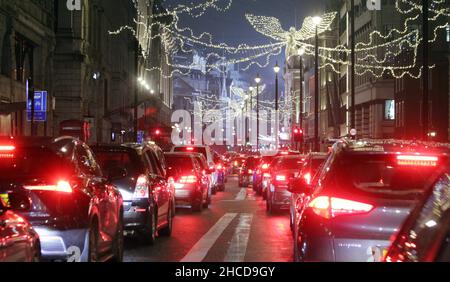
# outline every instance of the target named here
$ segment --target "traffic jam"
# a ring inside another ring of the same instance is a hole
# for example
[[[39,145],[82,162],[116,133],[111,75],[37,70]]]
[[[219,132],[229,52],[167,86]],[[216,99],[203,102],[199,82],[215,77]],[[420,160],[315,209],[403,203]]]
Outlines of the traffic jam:
[[[165,152],[153,142],[98,146],[89,146],[75,137],[1,137],[0,145],[0,262],[101,262],[105,261],[150,262],[450,262],[450,198],[449,145],[422,141],[378,140],[343,138],[330,145],[328,152],[303,154],[286,148],[269,155],[228,151],[220,154],[210,146],[178,145]]]

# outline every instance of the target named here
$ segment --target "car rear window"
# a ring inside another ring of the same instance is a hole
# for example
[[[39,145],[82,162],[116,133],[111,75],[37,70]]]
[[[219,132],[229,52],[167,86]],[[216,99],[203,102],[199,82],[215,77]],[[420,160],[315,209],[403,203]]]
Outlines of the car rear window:
[[[96,150],[94,149],[96,156],[97,160],[99,163],[103,171],[107,171],[113,168],[117,168],[118,167],[126,169],[129,174],[139,173],[141,171],[139,163],[139,159],[137,155],[131,152],[123,151],[118,151]]]
[[[167,155],[165,156],[167,167],[170,168],[174,169],[182,172],[186,171],[190,171],[194,170],[192,160],[190,156],[175,156]]]
[[[279,160],[275,167],[275,169],[290,170],[301,169],[303,165],[304,162],[302,158],[283,158]]]
[[[247,167],[255,167],[257,164],[258,159],[256,158],[247,158],[245,161],[246,168]]]
[[[19,148],[7,156],[6,154],[0,157],[0,179],[4,180],[9,179],[18,179],[25,180],[33,178],[46,179],[61,176],[71,176],[74,172],[74,168],[71,162],[48,148]]]
[[[361,193],[383,198],[415,199],[421,195],[424,191],[428,182],[437,168],[433,166],[406,164],[400,164],[396,155],[391,154],[387,155],[376,154],[378,155],[348,155],[338,160],[335,166],[335,178],[337,183],[333,184],[334,189],[351,193]]]

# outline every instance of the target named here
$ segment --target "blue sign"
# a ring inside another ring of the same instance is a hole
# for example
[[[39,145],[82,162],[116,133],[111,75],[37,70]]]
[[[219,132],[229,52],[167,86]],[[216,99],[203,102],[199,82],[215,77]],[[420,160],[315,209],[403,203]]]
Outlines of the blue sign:
[[[34,121],[39,122],[45,122],[47,119],[47,92],[45,91],[35,91],[34,94]],[[27,96],[27,117],[28,121],[31,121],[31,110],[32,106],[31,104],[31,100],[28,99],[28,94]]]
[[[137,133],[138,138],[137,143],[142,144],[144,143],[145,133],[144,131],[138,131],[138,135]]]

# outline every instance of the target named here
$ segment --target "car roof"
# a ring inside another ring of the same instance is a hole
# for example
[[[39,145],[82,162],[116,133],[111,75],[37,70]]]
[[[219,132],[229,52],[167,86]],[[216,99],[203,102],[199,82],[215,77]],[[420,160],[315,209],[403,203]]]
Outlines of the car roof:
[[[428,142],[412,140],[406,140],[384,139],[377,140],[367,139],[353,140],[347,139],[343,139],[333,145],[333,150],[340,150],[346,153],[359,154],[357,153],[375,154],[398,153],[422,153],[437,154],[450,155],[450,144],[433,142]]]
[[[193,155],[189,153],[183,152],[164,152],[164,155],[167,156],[187,156],[191,158],[193,158]]]
[[[74,137],[67,136],[63,136],[55,138],[53,137],[26,137],[22,136],[18,137],[8,137],[4,136],[0,138],[0,144],[10,144],[19,147],[45,147],[50,146],[63,147],[69,144],[78,143],[85,143]]]

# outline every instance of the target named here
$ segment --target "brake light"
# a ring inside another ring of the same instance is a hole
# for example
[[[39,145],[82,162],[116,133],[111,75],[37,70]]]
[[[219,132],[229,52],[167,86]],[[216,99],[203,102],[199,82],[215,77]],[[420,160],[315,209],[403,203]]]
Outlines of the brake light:
[[[218,165],[217,165],[216,169],[218,170],[222,170],[223,168],[224,167],[220,164]]]
[[[15,150],[15,146],[7,145],[1,145],[0,148],[0,152],[11,152]]]
[[[372,205],[349,200],[331,197],[326,196],[322,196],[314,199],[309,205],[309,206],[315,214],[328,219],[343,215],[347,215],[362,214],[370,212],[373,208]]]
[[[431,166],[433,167],[437,166],[438,158],[439,157],[431,156],[424,156],[410,155],[412,156],[404,155],[400,155],[398,156],[397,157],[397,161],[398,165],[407,166]]]
[[[252,174],[253,172],[253,170],[249,169],[248,172],[248,174]]]
[[[265,173],[264,172],[263,177],[268,178],[269,178],[271,177],[270,173]]]
[[[269,168],[269,164],[263,164],[262,167],[263,170],[268,170]]]
[[[287,180],[287,177],[284,175],[276,175],[275,180],[281,182],[283,182]]]
[[[142,175],[138,177],[134,194],[133,198],[138,199],[149,198],[149,183],[147,177],[144,175]]]
[[[234,163],[234,166],[238,166],[238,162],[236,160]]]
[[[180,179],[179,183],[184,184],[192,184],[197,182],[197,177],[194,175],[190,175],[188,176],[182,176]]]
[[[303,176],[306,181],[306,182],[308,185],[311,184],[311,173],[307,172],[309,173],[305,173],[304,176]]]
[[[6,153],[0,153],[0,159],[12,159],[14,158],[14,154]]]
[[[40,185],[24,186],[25,189],[33,191],[48,191],[55,192],[68,193],[72,193],[73,191],[71,186],[69,182],[61,180],[55,185]]]
[[[289,152],[281,152],[281,155],[289,155]]]
[[[192,147],[187,147],[186,150],[188,151],[192,151],[195,149]]]

